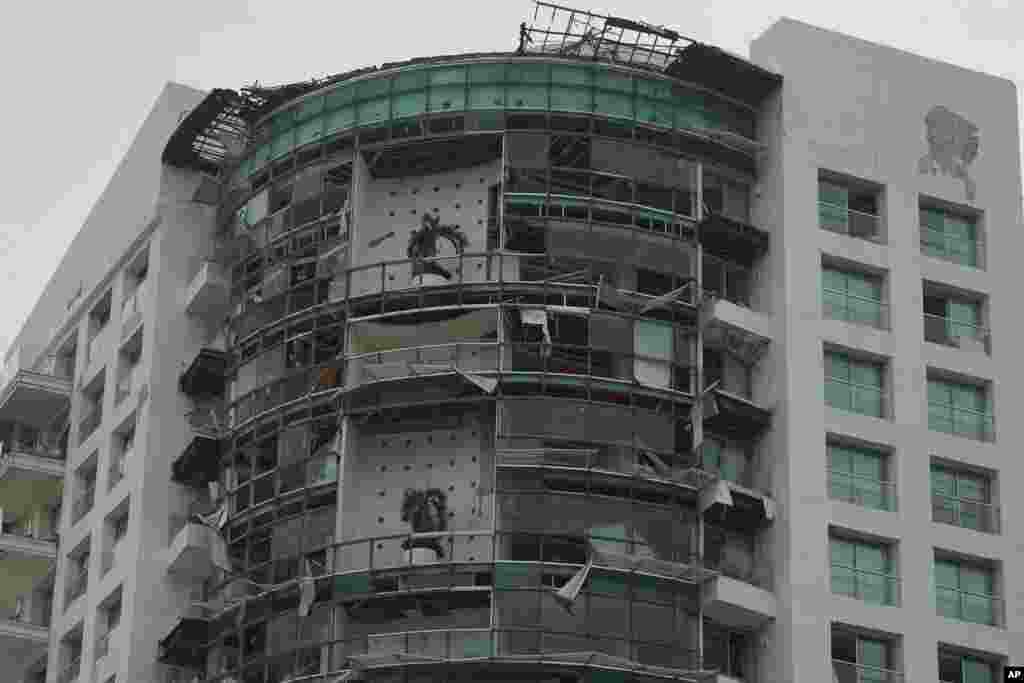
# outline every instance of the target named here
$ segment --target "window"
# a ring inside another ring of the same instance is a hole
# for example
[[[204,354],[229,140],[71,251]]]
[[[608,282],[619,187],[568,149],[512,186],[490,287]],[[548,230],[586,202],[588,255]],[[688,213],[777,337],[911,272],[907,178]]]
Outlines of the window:
[[[947,294],[925,285],[924,292],[924,337],[926,341],[961,348],[975,349],[987,351],[988,331],[982,324],[982,306],[980,301],[970,299],[963,296]]]
[[[833,593],[856,598],[866,602],[881,605],[898,605],[898,580],[892,573],[893,569],[890,548],[885,544],[832,536],[830,540],[831,568],[831,587]]]
[[[933,521],[991,533],[998,533],[998,510],[992,503],[991,480],[988,476],[933,463],[931,469],[931,481]]]
[[[939,679],[941,683],[995,683],[999,680],[996,673],[996,664],[989,660],[941,649],[938,656],[939,664]]]
[[[878,213],[878,194],[876,190],[855,188],[834,180],[819,179],[818,205],[819,223],[822,229],[868,240],[877,241],[881,239],[880,223]]]
[[[701,445],[701,464],[704,469],[717,473],[721,479],[742,485],[747,485],[748,475],[748,459],[746,450],[742,444],[732,443],[716,436],[706,435]]]
[[[921,206],[920,210],[921,252],[927,256],[975,268],[981,267],[981,252],[975,219],[941,209]]]
[[[884,366],[882,363],[855,358],[844,353],[833,351],[825,351],[825,401],[827,405],[838,409],[881,418],[886,416],[883,387]]]
[[[880,328],[887,328],[886,308],[883,302],[883,290],[882,279],[876,276],[838,268],[834,266],[823,266],[822,278],[823,316],[828,319],[838,320]]]
[[[97,473],[97,461],[98,455],[95,451],[78,469],[75,476],[75,484],[76,492],[72,507],[72,524],[76,523],[92,509],[94,503]]]
[[[859,634],[833,627],[831,635],[831,652],[833,664],[834,679],[835,683],[886,683],[902,679],[893,675],[893,645],[891,641]]]
[[[966,622],[996,626],[1001,625],[1000,601],[995,594],[995,577],[992,568],[979,563],[949,558],[943,558],[937,555],[935,560],[934,571],[935,590],[938,614],[947,618]]]
[[[988,403],[986,387],[974,384],[936,377],[929,377],[927,390],[928,404],[928,423],[931,430],[983,441],[992,441],[994,437],[993,420]]]
[[[827,448],[830,498],[851,503],[876,510],[895,510],[895,489],[888,476],[888,457],[885,453],[870,448],[829,442]]]
[[[711,668],[718,669],[721,674],[744,681],[751,674],[754,668],[753,664],[756,657],[753,645],[754,639],[751,634],[741,631],[731,630],[706,620],[703,634],[705,663]]]
[[[88,580],[90,557],[90,537],[88,537],[67,556],[67,566],[64,607],[65,609],[84,593],[88,584]]]

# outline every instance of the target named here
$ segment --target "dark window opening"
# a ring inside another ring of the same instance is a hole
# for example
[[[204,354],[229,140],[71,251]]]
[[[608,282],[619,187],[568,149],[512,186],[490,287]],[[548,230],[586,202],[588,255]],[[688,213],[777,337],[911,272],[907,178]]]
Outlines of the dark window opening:
[[[587,169],[591,164],[591,149],[590,138],[585,136],[565,135],[553,135],[550,142],[549,150],[550,162],[552,166],[557,167]]]
[[[636,291],[645,294],[657,296],[671,292],[675,289],[673,276],[668,274],[658,272],[643,268],[638,268],[636,272],[637,278]]]

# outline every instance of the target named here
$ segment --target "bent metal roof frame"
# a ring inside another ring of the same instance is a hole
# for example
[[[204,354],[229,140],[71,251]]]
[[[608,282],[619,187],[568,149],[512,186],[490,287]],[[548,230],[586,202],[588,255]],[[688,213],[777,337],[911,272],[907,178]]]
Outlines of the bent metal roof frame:
[[[674,30],[633,20],[593,13],[536,0],[533,23],[521,23],[517,55],[548,55],[611,62],[654,71],[709,88],[755,107],[782,82],[782,77],[723,50],[683,36]],[[224,165],[240,157],[249,139],[250,131],[260,119],[285,103],[330,85],[387,69],[450,60],[455,55],[418,58],[362,68],[322,78],[276,86],[262,86],[258,83],[235,90],[215,89],[181,121],[166,145],[162,157],[162,163],[218,174]],[[461,58],[511,54],[503,52],[460,54]]]

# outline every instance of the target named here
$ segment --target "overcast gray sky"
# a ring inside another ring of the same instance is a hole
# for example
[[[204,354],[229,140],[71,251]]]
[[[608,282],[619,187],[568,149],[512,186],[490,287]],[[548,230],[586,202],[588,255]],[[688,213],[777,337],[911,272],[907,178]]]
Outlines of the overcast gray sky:
[[[170,79],[203,89],[292,82],[385,62],[433,54],[514,49],[520,22],[533,16],[532,0],[456,0],[367,2],[287,0],[177,0],[173,2],[102,0],[79,3],[44,1],[15,3],[5,10],[0,34],[0,80],[6,89],[2,111],[3,163],[0,172],[0,270],[6,278],[0,301],[0,356],[16,335],[60,259],[111,176],[164,83]],[[1024,88],[1024,2],[1017,0],[858,0],[852,3],[803,0],[685,0],[559,0],[563,4],[674,27],[685,35],[748,56],[749,42],[782,15],[958,65],[1010,78]]]

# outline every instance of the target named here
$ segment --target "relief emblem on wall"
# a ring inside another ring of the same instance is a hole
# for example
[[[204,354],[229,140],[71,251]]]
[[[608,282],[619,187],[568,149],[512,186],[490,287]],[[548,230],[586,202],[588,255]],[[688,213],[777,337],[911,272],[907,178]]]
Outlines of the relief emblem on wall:
[[[439,218],[428,213],[423,213],[421,223],[421,227],[411,232],[407,248],[407,257],[412,260],[412,278],[421,278],[422,284],[428,284],[427,279],[440,278],[448,282],[452,277],[452,273],[439,262],[430,260],[447,254],[439,254],[439,244],[442,239],[447,242],[454,248],[455,256],[462,255],[470,243],[458,225],[441,225]]]
[[[978,127],[963,117],[943,106],[937,105],[932,108],[925,117],[926,136],[929,152],[919,160],[919,173],[935,175],[939,173],[963,180],[967,199],[975,200],[975,184],[969,175],[969,167],[978,154],[980,144]]]

